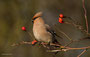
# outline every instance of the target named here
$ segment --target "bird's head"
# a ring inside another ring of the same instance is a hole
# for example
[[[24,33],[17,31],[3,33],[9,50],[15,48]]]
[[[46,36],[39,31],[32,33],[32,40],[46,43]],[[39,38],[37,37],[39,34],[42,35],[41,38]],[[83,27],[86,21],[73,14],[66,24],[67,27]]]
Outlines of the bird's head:
[[[32,22],[34,22],[37,18],[42,16],[42,12],[39,12],[35,14],[32,19]]]

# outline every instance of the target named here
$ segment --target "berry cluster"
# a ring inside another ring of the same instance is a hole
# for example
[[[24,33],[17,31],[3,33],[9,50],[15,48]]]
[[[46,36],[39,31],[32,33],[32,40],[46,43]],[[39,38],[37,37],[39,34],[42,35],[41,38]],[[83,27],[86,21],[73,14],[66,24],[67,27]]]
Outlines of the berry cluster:
[[[61,14],[59,16],[59,23],[64,23],[63,19],[61,19],[65,17],[63,16],[65,15]]]

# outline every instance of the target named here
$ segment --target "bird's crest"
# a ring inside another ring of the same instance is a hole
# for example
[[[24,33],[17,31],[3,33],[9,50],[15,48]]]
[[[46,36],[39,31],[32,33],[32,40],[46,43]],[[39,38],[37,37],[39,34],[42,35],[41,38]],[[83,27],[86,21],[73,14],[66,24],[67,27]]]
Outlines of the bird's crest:
[[[42,12],[37,12],[39,13],[36,13],[32,19],[33,20],[38,17],[41,17],[42,16]]]

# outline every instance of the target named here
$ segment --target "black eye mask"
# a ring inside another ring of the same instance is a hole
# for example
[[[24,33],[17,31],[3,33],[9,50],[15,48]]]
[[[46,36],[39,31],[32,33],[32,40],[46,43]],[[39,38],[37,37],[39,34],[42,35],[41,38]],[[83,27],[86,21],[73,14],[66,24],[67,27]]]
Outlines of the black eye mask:
[[[32,23],[34,23],[34,19],[35,20],[39,17],[41,17],[39,16],[37,17],[36,17],[32,19]]]

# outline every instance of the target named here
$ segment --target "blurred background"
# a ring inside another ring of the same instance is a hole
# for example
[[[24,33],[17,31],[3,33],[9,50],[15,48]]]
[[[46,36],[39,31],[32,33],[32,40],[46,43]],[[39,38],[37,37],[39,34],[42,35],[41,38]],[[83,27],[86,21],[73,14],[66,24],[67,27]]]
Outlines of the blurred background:
[[[22,41],[32,41],[34,38],[32,31],[32,27],[33,25],[31,21],[32,18],[34,14],[40,11],[44,12],[43,13],[43,16],[42,16],[46,23],[53,27],[54,31],[59,34],[63,39],[57,38],[58,41],[63,45],[67,44],[69,41],[66,37],[57,30],[55,30],[54,25],[55,24],[56,24],[58,29],[66,33],[71,39],[76,40],[80,39],[81,38],[86,37],[86,34],[82,32],[73,26],[71,25],[66,24],[62,24],[58,23],[59,14],[61,13],[65,15],[66,16],[70,17],[76,22],[80,23],[84,28],[85,29],[86,29],[84,15],[84,11],[82,5],[82,0],[0,0],[0,57],[53,57],[54,54],[49,52],[46,52],[46,49],[40,46],[24,45],[16,46],[12,47],[11,45],[14,43],[18,43]],[[59,52],[55,57],[75,57],[80,54],[83,50],[70,50],[72,51],[63,52]],[[75,42],[70,45],[70,47],[81,47],[90,46],[90,40],[83,40],[85,41]],[[90,0],[85,0],[85,4],[87,11],[88,23],[90,24],[89,21],[90,23],[90,15],[89,17],[90,13]],[[80,57],[90,57],[90,49],[89,49]],[[31,37],[28,33],[21,30],[22,25],[23,26],[25,26],[28,32],[30,32],[33,37]],[[68,18],[63,19],[67,21],[70,22]],[[89,24],[89,29],[90,27],[90,25]],[[90,28],[89,30],[90,32]]]

